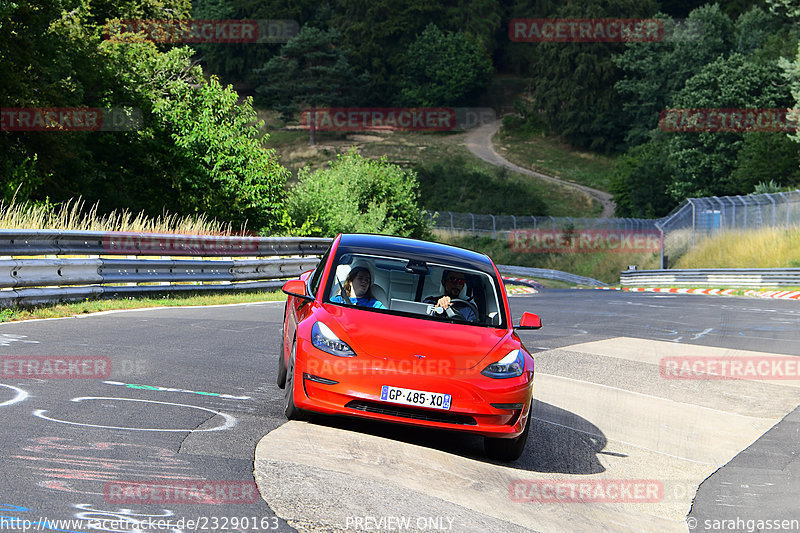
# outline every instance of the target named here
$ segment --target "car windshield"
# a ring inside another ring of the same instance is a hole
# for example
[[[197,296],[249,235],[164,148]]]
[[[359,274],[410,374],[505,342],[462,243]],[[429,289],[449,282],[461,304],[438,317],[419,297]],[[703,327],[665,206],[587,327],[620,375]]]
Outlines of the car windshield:
[[[332,268],[325,294],[325,301],[337,305],[356,307],[377,312],[408,315],[420,318],[481,326],[505,327],[505,313],[499,285],[495,277],[478,270],[443,263],[391,256],[346,253],[340,255]],[[441,305],[444,296],[449,297],[449,305]]]

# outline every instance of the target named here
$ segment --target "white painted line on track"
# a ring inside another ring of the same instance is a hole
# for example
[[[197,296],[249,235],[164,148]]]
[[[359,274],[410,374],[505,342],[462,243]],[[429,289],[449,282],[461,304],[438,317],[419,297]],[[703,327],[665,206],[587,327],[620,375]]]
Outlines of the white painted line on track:
[[[15,404],[23,401],[30,395],[27,391],[11,385],[0,383],[0,387],[6,387],[12,390],[16,393],[14,397],[1,403],[0,402],[0,407],[3,407]]]
[[[115,397],[80,397],[71,399],[72,402],[80,402],[86,400],[101,400],[118,401],[137,402],[184,407],[205,411],[211,413],[216,416],[220,416],[224,419],[224,423],[209,429],[188,428],[180,429],[140,428],[117,426],[110,426],[76,422],[52,418],[45,415],[47,411],[42,409],[35,410],[33,413],[36,417],[49,421],[72,425],[103,429],[109,429],[135,431],[172,432],[190,433],[199,432],[208,432],[228,430],[236,425],[236,419],[232,416],[228,414],[199,406],[142,399]]]

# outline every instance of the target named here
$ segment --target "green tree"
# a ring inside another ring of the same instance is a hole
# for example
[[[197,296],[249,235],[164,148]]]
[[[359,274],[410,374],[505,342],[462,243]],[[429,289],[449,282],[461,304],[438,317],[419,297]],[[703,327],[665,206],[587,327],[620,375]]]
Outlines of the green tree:
[[[326,168],[312,172],[305,168],[300,171],[298,184],[289,192],[288,203],[289,212],[296,226],[314,226],[313,233],[322,236],[333,236],[340,232],[357,232],[378,233],[421,238],[430,238],[429,229],[417,202],[417,178],[413,171],[405,170],[382,159],[378,161],[366,159],[352,151],[347,154],[341,155]]]
[[[443,106],[465,104],[486,88],[492,73],[492,65],[491,58],[481,46],[473,42],[464,33],[443,32],[432,22],[426,28],[409,47],[404,62],[404,76],[401,84],[404,103],[408,105],[429,106]]]
[[[602,151],[616,151],[622,149],[626,127],[621,107],[621,100],[614,87],[622,74],[613,62],[613,55],[621,52],[624,45],[620,43],[575,43],[544,42],[530,43],[531,65],[529,73],[534,82],[531,94],[532,99],[541,110],[550,130],[556,132],[572,145]],[[651,16],[655,11],[655,4],[649,1],[615,0],[607,3],[591,0],[581,4],[564,4],[556,11],[556,16],[562,18],[592,18],[615,17],[634,18]]]
[[[660,16],[671,38],[656,42],[638,42],[626,43],[624,52],[614,57],[614,61],[624,74],[614,86],[623,99],[622,107],[626,114],[629,127],[625,135],[626,145],[633,146],[646,142],[650,137],[650,132],[657,127],[659,114],[671,103],[672,96],[681,89],[689,78],[698,73],[703,66],[729,52],[733,45],[734,26],[728,16],[723,13],[718,5],[714,4],[695,9],[689,15],[686,25],[677,25],[673,19]]]
[[[709,64],[687,81],[683,89],[673,97],[673,107],[686,109],[699,108],[788,108],[791,104],[791,96],[782,79],[782,72],[776,62],[765,64],[753,62],[741,54],[736,53],[727,58],[721,57]],[[746,135],[760,135],[760,133],[712,132],[670,133],[669,148],[669,159],[675,170],[673,182],[670,187],[670,194],[676,201],[691,196],[704,196],[748,193],[749,184],[733,182],[733,172]],[[761,157],[771,157],[765,152]]]
[[[792,101],[792,106],[795,111],[791,116],[796,124],[800,124],[800,115],[797,111],[800,107],[800,43],[797,46],[797,53],[793,60],[781,59],[779,64],[783,72],[783,76],[789,83],[789,89],[791,93]],[[800,143],[800,127],[793,134],[789,135],[790,139],[797,143]]]
[[[407,48],[431,20],[444,20],[443,7],[438,3],[425,0],[336,0],[330,24],[342,34],[342,45],[351,51],[353,63],[359,69],[371,73],[366,93],[366,105],[393,105],[396,101],[402,79],[401,69]]]
[[[4,40],[0,68],[7,78],[0,89],[2,107],[78,107],[139,109],[143,120],[126,131],[0,132],[0,170],[4,177],[0,191],[5,200],[15,193],[19,199],[63,201],[82,195],[87,206],[98,202],[101,213],[121,207],[157,216],[165,209],[180,215],[203,213],[238,224],[248,221],[251,226],[269,228],[283,221],[282,197],[287,171],[277,164],[275,153],[264,149],[250,101],[239,103],[238,95],[212,77],[207,80],[191,60],[191,49],[168,47],[168,52],[134,34],[118,42],[102,40],[104,16],[140,16],[164,18],[185,15],[186,0],[109,1],[47,0],[30,3],[23,0],[12,5],[6,1],[0,5],[0,40]]]
[[[771,13],[786,17],[792,20],[800,20],[800,5],[797,4],[795,0],[766,0],[766,3]]]
[[[262,81],[256,90],[262,97],[263,103],[288,115],[297,112],[302,104],[310,108],[310,144],[315,144],[315,118],[313,109],[322,106],[344,106],[357,103],[368,78],[366,72],[358,76],[349,64],[346,51],[337,45],[339,35],[336,30],[325,31],[309,26],[304,26],[297,35],[283,46],[279,54],[268,61],[257,73]]]
[[[677,203],[666,192],[672,178],[672,168],[668,160],[668,147],[664,135],[658,135],[649,141],[630,149],[618,159],[611,181],[610,190],[614,195],[615,215],[620,217],[655,218],[667,215]]]
[[[291,21],[299,27],[307,23],[324,29],[325,22],[318,21],[318,17],[329,18],[324,14],[327,4],[321,4],[316,0],[260,0],[256,2],[249,0],[193,0],[192,15],[194,19],[220,19],[286,21]],[[276,38],[275,42],[243,43],[201,43],[192,46],[204,67],[204,71],[215,73],[226,83],[233,83],[240,93],[251,94],[259,81],[254,72],[278,52],[285,42]]]
[[[415,168],[420,184],[419,188],[422,207],[431,211],[444,211],[486,213],[501,215],[546,215],[548,206],[540,197],[524,183],[520,183],[509,179],[509,171],[504,168],[487,168],[469,161],[461,156],[423,162]]]
[[[767,182],[774,181],[779,187],[796,185],[800,185],[800,144],[793,141],[784,133],[761,132],[745,135],[737,157],[736,166],[732,172],[730,181],[743,191],[747,192],[752,191],[759,182]]]
[[[145,115],[145,128],[136,135],[150,148],[150,156],[161,169],[151,168],[146,175],[143,190],[168,192],[163,198],[171,204],[172,210],[179,213],[201,213],[237,224],[247,223],[258,228],[276,226],[282,219],[282,195],[288,171],[279,165],[274,150],[267,150],[262,146],[268,137],[259,133],[259,123],[250,98],[239,103],[239,95],[229,86],[223,88],[216,77],[205,78],[200,67],[192,65],[190,48],[182,47],[162,53],[149,43],[109,43],[103,47],[117,72],[120,93],[125,93],[140,105]],[[129,176],[129,184],[139,181]]]

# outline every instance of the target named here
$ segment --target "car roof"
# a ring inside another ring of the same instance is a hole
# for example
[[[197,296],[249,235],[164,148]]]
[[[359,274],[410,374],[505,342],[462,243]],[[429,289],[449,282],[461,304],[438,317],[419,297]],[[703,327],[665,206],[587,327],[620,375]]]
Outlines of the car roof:
[[[455,246],[401,237],[372,234],[342,234],[337,252],[341,254],[343,247],[347,252],[380,255],[395,255],[411,259],[441,263],[463,268],[478,270],[494,276],[495,272],[494,266],[491,260],[487,255]]]

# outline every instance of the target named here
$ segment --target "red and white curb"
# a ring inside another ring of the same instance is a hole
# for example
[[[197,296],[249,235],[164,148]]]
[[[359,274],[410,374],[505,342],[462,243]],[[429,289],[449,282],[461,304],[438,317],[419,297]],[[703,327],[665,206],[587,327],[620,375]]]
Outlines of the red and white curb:
[[[521,286],[506,286],[506,293],[509,295],[533,294],[537,294],[539,292],[535,288],[531,287]]]
[[[506,291],[508,295],[531,294],[537,294],[539,289],[544,288],[544,286],[534,280],[525,278],[519,278],[502,276],[502,278],[506,283]]]
[[[623,287],[621,290],[631,292],[659,292],[668,293],[691,294],[718,295],[735,295],[735,289],[703,289],[697,288],[693,289],[687,288],[652,288],[630,287]]]
[[[631,292],[651,292],[681,294],[700,294],[707,295],[740,296],[764,298],[791,299],[800,300],[800,291],[768,291],[748,290],[741,294],[736,294],[736,289],[692,288],[654,288],[632,287],[624,287],[616,290]]]
[[[766,291],[766,292],[750,290],[745,292],[745,296],[758,297],[762,298],[766,298],[789,299],[800,300],[800,291]]]

